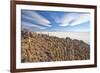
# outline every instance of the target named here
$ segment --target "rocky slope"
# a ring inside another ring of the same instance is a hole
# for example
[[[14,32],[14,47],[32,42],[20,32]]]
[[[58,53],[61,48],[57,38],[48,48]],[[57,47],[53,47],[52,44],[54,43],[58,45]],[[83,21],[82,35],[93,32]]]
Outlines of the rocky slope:
[[[67,61],[71,60],[69,61],[74,60],[86,60],[90,58],[90,46],[84,42],[85,41],[74,39],[73,41],[72,39],[68,37],[64,38],[60,38],[53,36],[49,36],[45,34],[38,34],[34,32],[30,32],[26,30],[22,30],[21,33],[22,37],[21,35],[21,62],[42,62],[57,61]]]

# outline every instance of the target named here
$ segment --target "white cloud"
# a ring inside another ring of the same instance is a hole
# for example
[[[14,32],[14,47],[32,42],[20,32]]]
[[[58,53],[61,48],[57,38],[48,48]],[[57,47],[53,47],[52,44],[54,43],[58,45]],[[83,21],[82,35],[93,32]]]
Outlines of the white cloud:
[[[38,24],[40,24],[46,26],[51,27],[50,23],[51,25],[51,22],[39,14],[35,12],[31,11],[23,11],[29,15],[27,18],[32,20],[36,22]]]
[[[70,24],[67,23],[65,24],[59,24],[59,26],[68,26]]]
[[[61,24],[58,25],[61,26],[68,26],[68,25],[72,26],[84,23],[88,21],[89,21],[89,14],[85,14],[73,13],[68,13],[64,15],[62,19],[61,17]]]
[[[50,17],[57,23],[61,23],[61,19],[58,14],[59,13],[53,13]]]
[[[81,24],[86,22],[89,21],[90,17],[89,18],[89,14],[79,14],[79,18],[78,16],[75,21],[71,24],[69,25],[72,26],[73,26]]]
[[[22,23],[20,23],[24,26],[29,27],[34,27],[40,29],[47,29],[44,27],[40,26],[30,23],[22,21]]]
[[[70,25],[70,22],[75,19],[75,15],[72,13],[68,13],[66,14],[65,14],[61,20],[61,22],[60,26],[66,26]],[[73,15],[74,15],[74,16],[73,17]]]

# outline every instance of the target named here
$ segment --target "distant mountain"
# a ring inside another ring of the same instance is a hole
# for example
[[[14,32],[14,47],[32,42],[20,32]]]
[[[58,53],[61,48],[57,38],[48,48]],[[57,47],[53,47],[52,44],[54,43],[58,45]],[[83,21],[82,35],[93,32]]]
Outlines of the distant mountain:
[[[59,61],[64,61],[79,60],[86,60],[90,59],[90,45],[89,45],[83,41],[81,40],[73,39],[73,41],[70,37],[62,38],[57,37],[53,36],[50,36],[46,34],[42,34],[34,32],[29,31],[25,29],[24,28],[21,32],[21,62],[44,62]]]

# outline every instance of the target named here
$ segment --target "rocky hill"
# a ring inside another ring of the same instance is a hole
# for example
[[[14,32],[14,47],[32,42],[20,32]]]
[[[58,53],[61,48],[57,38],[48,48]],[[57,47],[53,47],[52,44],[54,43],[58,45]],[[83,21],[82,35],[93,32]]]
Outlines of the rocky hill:
[[[59,38],[54,36],[50,36],[45,34],[40,34],[33,32],[31,32],[27,30],[22,30],[21,33],[22,37],[21,35],[21,62],[43,62],[58,61],[67,61],[71,60],[69,61],[76,60],[86,60],[90,58],[90,45],[89,45],[83,41],[81,40],[73,39],[72,41],[72,39],[68,37],[64,38]]]

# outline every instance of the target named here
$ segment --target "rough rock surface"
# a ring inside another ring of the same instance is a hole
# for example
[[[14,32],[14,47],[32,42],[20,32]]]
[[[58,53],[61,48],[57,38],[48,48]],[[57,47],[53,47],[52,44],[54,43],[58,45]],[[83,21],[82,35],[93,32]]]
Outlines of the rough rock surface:
[[[67,61],[71,60],[69,61],[76,60],[86,60],[90,58],[90,45],[89,45],[83,41],[81,40],[73,39],[72,41],[72,39],[68,37],[64,38],[60,38],[53,36],[49,36],[45,34],[38,34],[34,32],[30,32],[26,30],[22,30],[21,33],[22,37],[21,35],[21,62],[43,62],[58,61]]]

